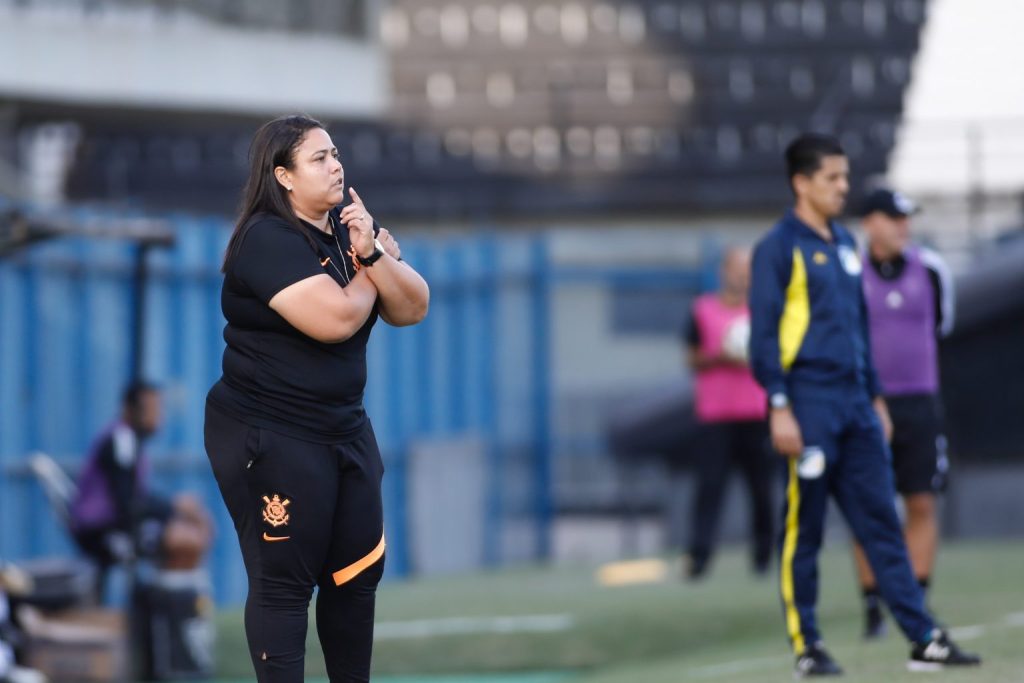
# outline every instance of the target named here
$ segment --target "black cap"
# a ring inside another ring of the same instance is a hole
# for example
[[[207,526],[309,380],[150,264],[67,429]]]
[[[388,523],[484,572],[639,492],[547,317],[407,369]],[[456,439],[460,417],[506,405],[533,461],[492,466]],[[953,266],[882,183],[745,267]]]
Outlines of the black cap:
[[[921,210],[918,205],[906,196],[898,192],[883,188],[872,191],[863,201],[859,212],[860,216],[866,216],[877,211],[882,212],[893,218],[903,218],[917,213]]]

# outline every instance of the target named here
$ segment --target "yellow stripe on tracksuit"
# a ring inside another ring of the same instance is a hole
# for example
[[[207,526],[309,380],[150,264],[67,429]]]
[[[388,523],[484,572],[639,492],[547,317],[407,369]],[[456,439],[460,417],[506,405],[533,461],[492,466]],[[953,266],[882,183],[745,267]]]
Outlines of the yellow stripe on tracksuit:
[[[805,644],[801,628],[800,618],[795,603],[793,572],[793,563],[799,532],[799,511],[800,495],[796,459],[789,459],[789,479],[787,489],[787,510],[781,566],[781,592],[784,606],[787,629],[795,653],[799,655],[804,652]]]
[[[810,323],[810,307],[806,268],[802,253],[798,247],[794,247],[790,281],[786,289],[785,302],[779,326],[780,361],[783,369],[788,370],[796,359]],[[787,629],[795,654],[802,654],[805,648],[800,619],[795,603],[795,592],[793,576],[793,564],[799,533],[799,515],[800,493],[796,459],[791,459],[789,465],[789,482],[787,488],[787,510],[781,567],[781,592],[784,606]]]
[[[788,370],[796,359],[810,323],[810,306],[805,263],[799,247],[794,246],[790,281],[786,289],[785,302],[779,325],[780,362],[783,370]]]

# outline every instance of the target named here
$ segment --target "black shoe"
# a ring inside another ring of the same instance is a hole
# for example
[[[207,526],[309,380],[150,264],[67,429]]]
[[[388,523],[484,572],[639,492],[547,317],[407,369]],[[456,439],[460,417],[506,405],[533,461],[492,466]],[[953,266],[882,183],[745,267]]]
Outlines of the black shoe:
[[[911,671],[925,672],[942,670],[945,666],[969,666],[980,665],[981,659],[978,655],[964,652],[949,638],[945,631],[937,628],[932,631],[931,638],[927,643],[914,644],[907,667]]]
[[[843,671],[824,648],[821,643],[816,643],[807,647],[803,653],[797,657],[794,673],[795,679],[820,676],[835,676],[842,675]]]
[[[863,636],[865,640],[879,640],[885,637],[889,631],[881,607],[877,605],[865,609],[865,627]]]

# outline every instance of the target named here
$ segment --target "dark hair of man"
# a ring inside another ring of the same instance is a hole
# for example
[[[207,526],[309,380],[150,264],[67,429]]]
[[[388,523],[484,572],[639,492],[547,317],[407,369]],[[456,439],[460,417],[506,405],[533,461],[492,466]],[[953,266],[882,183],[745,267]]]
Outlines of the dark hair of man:
[[[275,168],[279,166],[289,169],[293,168],[295,151],[302,143],[309,130],[324,127],[319,121],[304,115],[288,115],[273,120],[263,125],[256,133],[250,146],[248,178],[244,189],[238,218],[227,247],[222,272],[226,272],[228,266],[240,249],[251,218],[256,214],[262,212],[273,214],[288,222],[307,238],[315,248],[315,244],[309,230],[295,214],[291,206],[286,190],[276,178]]]
[[[845,152],[837,139],[831,135],[816,133],[803,133],[791,142],[785,150],[785,157],[787,168],[787,175],[792,190],[792,180],[795,175],[813,176],[821,167],[823,158],[830,156],[845,156]]]
[[[122,406],[134,409],[139,406],[143,395],[152,392],[156,392],[159,390],[156,384],[143,380],[134,380],[125,387],[122,393]]]

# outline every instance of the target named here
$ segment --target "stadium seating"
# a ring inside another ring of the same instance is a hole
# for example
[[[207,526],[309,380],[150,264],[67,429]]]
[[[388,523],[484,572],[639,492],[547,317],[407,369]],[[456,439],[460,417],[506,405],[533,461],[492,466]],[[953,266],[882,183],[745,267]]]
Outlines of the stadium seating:
[[[799,130],[814,129],[837,132],[853,160],[854,183],[886,171],[925,14],[924,0],[691,0],[687,2],[491,2],[403,0],[389,4],[380,18],[380,39],[392,57],[390,121],[334,121],[331,126],[349,174],[386,215],[440,216],[518,213],[539,208],[554,211],[635,209],[637,197],[653,210],[775,207],[788,196],[781,172],[781,149]],[[167,114],[134,127],[82,121],[82,142],[68,181],[72,198],[128,198],[148,206],[226,211],[233,209],[243,177],[246,147],[257,121],[236,119],[208,128],[193,120],[186,126]]]

